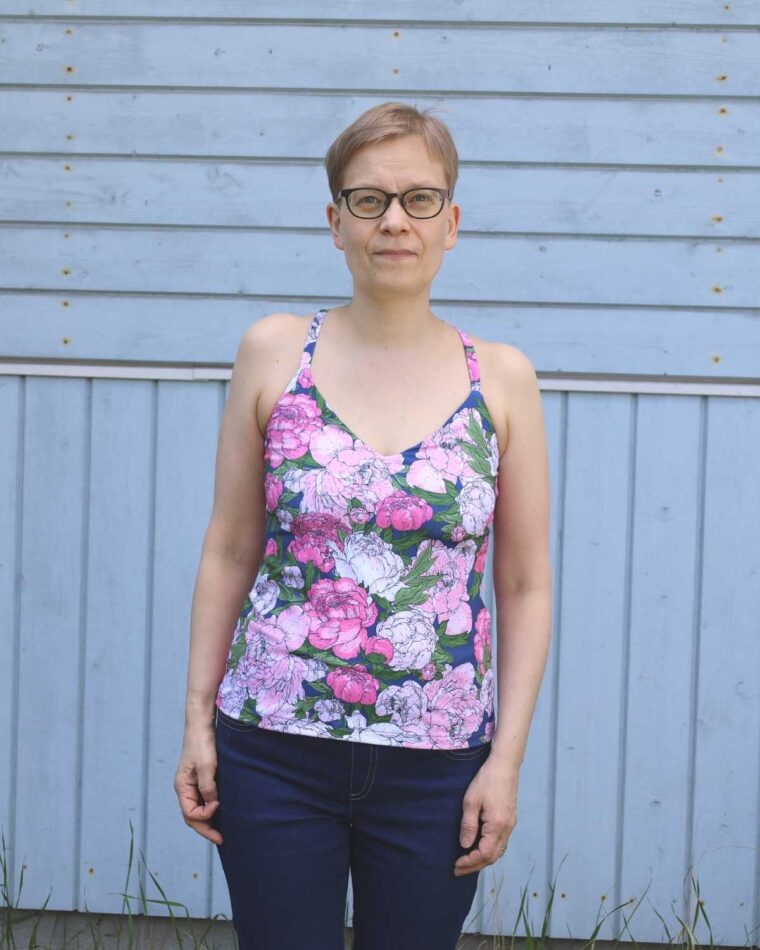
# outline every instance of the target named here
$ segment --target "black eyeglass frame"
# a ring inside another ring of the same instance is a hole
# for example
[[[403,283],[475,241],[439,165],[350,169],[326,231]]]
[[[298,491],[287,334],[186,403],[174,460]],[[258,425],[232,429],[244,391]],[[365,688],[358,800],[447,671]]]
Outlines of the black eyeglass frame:
[[[402,193],[391,193],[385,192],[381,189],[364,186],[343,189],[337,194],[338,201],[342,197],[346,199],[346,205],[349,211],[357,218],[366,220],[379,218],[387,211],[394,197],[398,198],[402,208],[409,216],[419,220],[429,220],[439,215],[443,209],[446,200],[451,198],[451,190],[434,187],[420,186],[409,189]],[[407,195],[420,191],[430,191],[437,192],[442,198],[441,206],[434,214],[422,216],[411,214],[405,206],[404,201]],[[351,194],[358,191],[373,191],[385,196],[386,202],[377,215],[359,215],[351,207],[348,199]]]

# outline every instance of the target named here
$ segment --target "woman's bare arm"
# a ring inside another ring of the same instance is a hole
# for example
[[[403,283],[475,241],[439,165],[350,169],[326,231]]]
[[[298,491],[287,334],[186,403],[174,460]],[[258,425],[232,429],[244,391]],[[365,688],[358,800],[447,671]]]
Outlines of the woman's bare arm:
[[[216,758],[214,735],[215,700],[239,613],[261,562],[266,521],[263,443],[256,412],[265,367],[274,359],[278,324],[275,314],[251,326],[241,340],[233,371],[218,442],[213,509],[202,547],[192,603],[183,749],[175,777],[175,788],[186,823],[215,843],[221,843],[220,833],[212,827],[211,818],[218,805],[215,780]]]
[[[258,569],[262,555],[265,519],[263,440],[256,418],[256,408],[262,376],[261,371],[266,352],[266,328],[257,322],[247,330],[240,343],[220,430],[216,461],[213,509],[203,542],[192,604],[187,689],[186,724],[213,719],[215,695],[224,673],[225,663],[238,615]]]
[[[493,576],[497,621],[497,669],[498,711],[492,754],[511,768],[518,769],[522,762],[530,726],[547,659],[551,632],[551,599],[552,577],[549,548],[550,484],[546,438],[539,386],[530,359],[514,347],[506,347],[502,355],[503,379],[508,391],[508,444],[500,461],[499,490],[493,524],[494,538]]]

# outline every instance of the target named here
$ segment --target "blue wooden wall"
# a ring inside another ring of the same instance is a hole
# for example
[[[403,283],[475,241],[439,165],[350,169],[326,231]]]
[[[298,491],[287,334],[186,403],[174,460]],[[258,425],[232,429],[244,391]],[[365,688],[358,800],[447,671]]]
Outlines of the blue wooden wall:
[[[511,934],[526,883],[537,925],[557,877],[551,935],[588,937],[598,914],[649,890],[630,927],[639,942],[666,939],[655,909],[672,928],[695,908],[688,872],[696,874],[717,944],[742,944],[760,925],[760,313],[760,8],[754,0],[590,0],[560,4],[546,0],[247,2],[243,0],[3,0],[0,16],[0,821],[15,878],[25,868],[23,904],[65,909],[120,911],[131,821],[149,864],[168,894],[200,917],[230,910],[216,854],[181,821],[171,783],[180,745],[190,597],[212,498],[216,438],[236,343],[248,324],[272,310],[308,311],[345,300],[351,283],[326,231],[323,156],[334,136],[366,107],[391,98],[440,108],[461,149],[462,237],[433,285],[435,311],[468,330],[522,347],[539,369],[551,451],[555,588],[553,646],[522,772],[518,824],[506,856],[483,874],[466,930]],[[606,922],[600,937],[620,932],[619,911]]]

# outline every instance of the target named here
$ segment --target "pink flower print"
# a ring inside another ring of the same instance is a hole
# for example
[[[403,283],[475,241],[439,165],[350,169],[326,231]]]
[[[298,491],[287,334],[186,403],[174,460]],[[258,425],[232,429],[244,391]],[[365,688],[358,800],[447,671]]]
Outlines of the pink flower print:
[[[393,646],[390,640],[379,637],[369,636],[366,641],[364,648],[364,653],[368,658],[372,653],[376,657],[382,657],[384,661],[390,660],[393,654]]]
[[[495,678],[493,669],[489,668],[486,672],[483,678],[480,690],[480,702],[486,715],[490,717],[492,715],[494,707],[494,690]]]
[[[268,511],[274,511],[283,492],[283,484],[282,479],[272,473],[268,473],[265,478],[264,482],[266,507]]]
[[[296,377],[298,385],[306,389],[311,389],[313,386],[313,381],[310,364],[311,356],[305,349],[302,353],[298,371]]]
[[[313,708],[320,721],[327,723],[341,720],[344,713],[344,707],[342,703],[335,699],[323,699],[316,702]]]
[[[380,685],[379,681],[363,668],[358,666],[348,666],[331,671],[327,676],[326,680],[336,698],[344,702],[371,705],[375,703]]]
[[[488,518],[492,515],[495,503],[495,493],[490,483],[481,477],[476,477],[465,480],[457,497],[457,502],[462,521],[462,525],[467,533],[471,536],[479,537],[485,532]]]
[[[362,509],[373,512],[378,502],[394,491],[390,476],[395,471],[394,466],[372,454],[347,432],[338,426],[326,425],[320,432],[315,433],[310,443],[310,451],[321,467],[305,473],[302,481],[303,489],[302,509],[313,511],[331,511],[342,514],[346,512],[352,499],[358,500]]]
[[[462,540],[466,537],[466,533],[464,527],[461,525],[456,525],[451,532],[451,537],[453,541],[458,542]]]
[[[318,571],[324,573],[332,571],[334,563],[330,541],[336,546],[339,541],[339,528],[349,531],[349,527],[342,519],[329,514],[307,513],[298,515],[292,522],[291,531],[293,536],[288,548],[288,553],[301,563],[313,562]]]
[[[239,718],[245,702],[248,698],[245,675],[246,667],[241,670],[239,666],[243,665],[244,657],[235,669],[228,669],[224,676],[219,688],[215,705],[220,708],[228,715],[234,718]]]
[[[426,701],[422,686],[414,681],[407,681],[400,685],[391,685],[382,690],[377,698],[376,707],[377,714],[381,716],[391,715],[391,721],[400,726],[419,726],[423,713],[426,709]]]
[[[406,476],[406,481],[409,486],[421,488],[431,492],[445,493],[447,482],[455,483],[465,469],[465,463],[460,453],[452,450],[442,443],[451,436],[445,430],[449,427],[445,427],[428,440],[424,441],[416,452],[415,460],[410,466]]]
[[[322,428],[322,417],[317,403],[309,396],[305,394],[285,393],[280,399],[274,409],[267,426],[267,436],[265,450],[265,458],[272,468],[278,468],[285,459],[298,459],[308,451],[311,434]]]
[[[249,643],[257,636],[265,637],[266,646],[270,654],[280,654],[284,655],[301,647],[308,635],[310,624],[310,618],[306,609],[301,604],[292,604],[281,612],[263,620],[256,620],[250,624],[246,636]]]
[[[473,569],[476,573],[483,574],[486,566],[487,555],[489,546],[490,535],[487,534],[484,538],[482,543],[477,553],[473,567]]]
[[[392,601],[403,584],[403,578],[406,568],[404,561],[393,549],[392,545],[375,533],[361,533],[355,532],[345,537],[342,548],[330,543],[330,548],[333,553],[335,570],[340,577],[348,577],[360,584],[373,596],[380,595]]]
[[[424,667],[421,671],[421,675],[423,680],[427,681],[432,680],[435,676],[436,672],[436,668],[435,664],[431,662]]]
[[[274,537],[269,537],[265,545],[264,552],[264,558],[273,557],[277,552],[277,543]]]
[[[479,365],[472,351],[467,351],[467,359],[472,381],[479,381],[480,379]]]
[[[433,508],[423,499],[400,490],[396,490],[381,501],[376,512],[376,522],[382,528],[392,527],[398,531],[407,531],[416,530],[425,522],[433,516]]]
[[[367,628],[375,622],[377,615],[377,607],[369,598],[367,592],[350,578],[340,578],[336,580],[325,578],[314,583],[309,592],[308,610],[310,619],[309,643],[317,649],[330,650],[341,659],[354,659],[363,648],[367,638]]]
[[[427,600],[417,609],[430,613],[435,613],[440,621],[447,620],[446,635],[456,635],[472,630],[472,614],[467,587],[475,555],[475,543],[470,539],[460,542],[453,549],[441,542],[427,539],[418,547],[417,558],[428,548],[432,548],[433,563],[426,573],[430,575],[440,575],[437,583],[429,589]]]
[[[308,629],[308,619],[301,605],[293,605],[269,620],[250,624],[246,637],[249,646],[235,672],[236,677],[243,678],[249,695],[255,699],[257,713],[262,716],[272,715],[286,705],[292,705],[304,697],[303,683],[309,673],[307,662],[289,652],[301,646],[305,640]]]
[[[423,669],[430,661],[437,642],[437,633],[430,616],[420,610],[409,609],[393,613],[385,620],[379,623],[376,629],[377,635],[385,638],[390,641],[393,647],[393,656],[387,663],[392,669],[399,670]]]
[[[255,579],[253,587],[248,595],[252,605],[252,615],[261,618],[269,613],[275,606],[277,601],[279,590],[278,584],[269,577],[263,565]]]
[[[491,615],[487,608],[483,607],[479,612],[475,620],[474,655],[478,663],[479,672],[483,675],[490,663],[492,648]]]
[[[443,678],[425,684],[423,688],[427,703],[427,710],[422,717],[427,726],[428,736],[435,747],[444,749],[465,747],[470,737],[479,727],[483,718],[483,706],[478,696],[478,689],[475,679],[475,670],[471,663],[465,663],[446,671]]]

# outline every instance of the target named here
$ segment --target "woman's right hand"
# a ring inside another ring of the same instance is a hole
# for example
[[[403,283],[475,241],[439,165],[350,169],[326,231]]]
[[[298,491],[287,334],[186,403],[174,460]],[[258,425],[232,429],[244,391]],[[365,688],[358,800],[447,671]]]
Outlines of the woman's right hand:
[[[215,730],[213,724],[205,724],[186,726],[182,751],[175,775],[174,784],[185,823],[203,837],[218,845],[223,843],[222,834],[213,826],[213,817],[219,805],[215,776],[217,763],[215,737]]]

